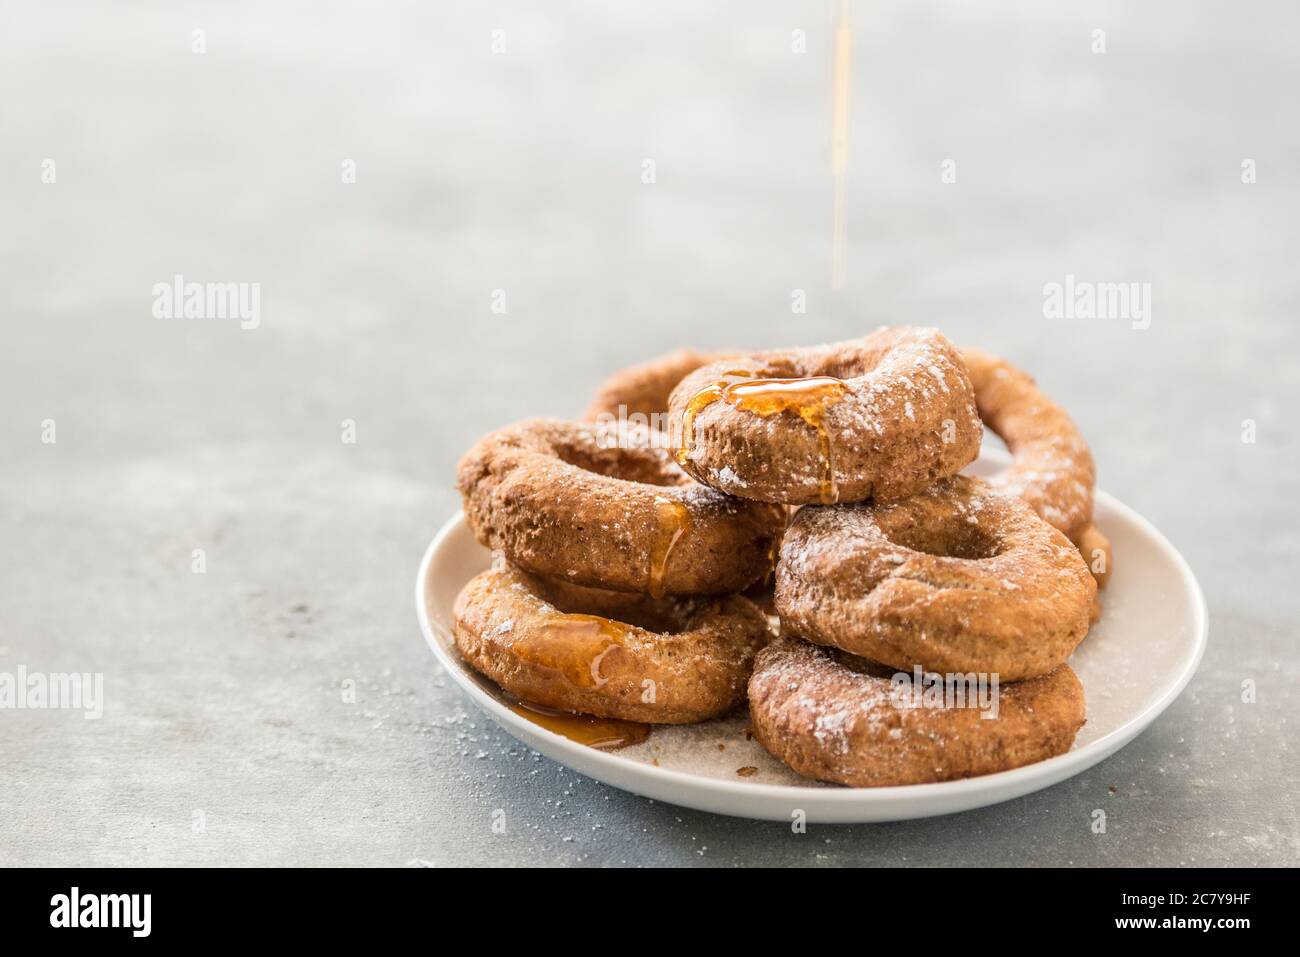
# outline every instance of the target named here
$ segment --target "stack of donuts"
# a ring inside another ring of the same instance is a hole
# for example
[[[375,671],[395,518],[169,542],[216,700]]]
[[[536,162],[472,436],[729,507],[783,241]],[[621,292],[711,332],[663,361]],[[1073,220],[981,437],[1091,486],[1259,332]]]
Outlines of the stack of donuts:
[[[976,350],[958,350],[937,330],[899,326],[833,345],[746,354],[679,351],[615,374],[599,389],[583,420],[530,419],[486,435],[459,462],[458,479],[468,526],[495,555],[492,567],[466,584],[455,605],[454,638],[465,661],[521,702],[548,709],[650,724],[685,724],[717,718],[748,703],[752,734],[770,753],[804,776],[855,787],[947,781],[1021,766],[1067,751],[1086,716],[1082,686],[1066,662],[1099,613],[1097,593],[1110,571],[1110,545],[1092,523],[1094,468],[1089,449],[1066,412],[1010,363]],[[990,680],[998,701],[993,715],[972,707],[924,704],[898,675]],[[989,481],[960,474],[978,455],[985,426],[1006,442],[1011,466]]]

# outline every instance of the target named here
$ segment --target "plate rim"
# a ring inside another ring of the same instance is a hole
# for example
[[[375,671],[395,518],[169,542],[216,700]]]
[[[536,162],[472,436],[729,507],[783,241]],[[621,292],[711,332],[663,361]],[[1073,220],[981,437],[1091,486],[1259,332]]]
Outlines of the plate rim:
[[[612,786],[673,804],[732,816],[786,820],[743,808],[723,809],[714,803],[689,800],[692,791],[704,790],[732,805],[759,803],[805,809],[809,820],[818,820],[814,810],[832,813],[821,821],[842,823],[910,819],[969,810],[1030,794],[1085,771],[1131,742],[1176,700],[1199,668],[1208,642],[1208,607],[1200,584],[1186,559],[1150,521],[1109,494],[1097,489],[1096,500],[1139,527],[1170,557],[1193,596],[1195,646],[1175,679],[1159,698],[1120,726],[1080,748],[1023,767],[952,781],[868,788],[778,784],[727,780],[656,766],[585,746],[518,717],[479,685],[464,663],[454,658],[438,638],[439,627],[430,619],[426,605],[426,582],[433,559],[442,544],[464,524],[464,511],[458,509],[439,529],[421,557],[415,584],[416,614],[425,640],[439,663],[471,701],[511,735],[557,761]],[[912,802],[960,803],[960,807],[914,807],[905,815],[889,815],[887,807]],[[654,785],[652,795],[626,780],[630,776]],[[675,796],[672,789],[685,789]]]

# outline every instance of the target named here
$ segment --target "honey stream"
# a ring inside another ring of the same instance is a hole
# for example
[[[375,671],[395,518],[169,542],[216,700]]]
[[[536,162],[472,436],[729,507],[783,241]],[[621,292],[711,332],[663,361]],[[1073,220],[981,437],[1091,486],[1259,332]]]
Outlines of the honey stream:
[[[833,37],[833,59],[831,79],[831,166],[833,182],[833,221],[831,289],[838,292],[843,286],[847,240],[847,202],[846,179],[848,167],[848,143],[850,124],[850,101],[852,58],[852,30],[849,0],[840,0],[837,6]]]

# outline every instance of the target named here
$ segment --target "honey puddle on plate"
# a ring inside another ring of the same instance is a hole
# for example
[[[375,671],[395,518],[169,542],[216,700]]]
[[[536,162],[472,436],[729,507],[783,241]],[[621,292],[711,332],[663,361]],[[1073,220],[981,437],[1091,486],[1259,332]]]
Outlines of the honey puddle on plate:
[[[508,700],[507,705],[515,713],[535,724],[578,743],[601,750],[615,750],[644,742],[650,735],[653,727],[648,724],[560,711],[524,701]]]

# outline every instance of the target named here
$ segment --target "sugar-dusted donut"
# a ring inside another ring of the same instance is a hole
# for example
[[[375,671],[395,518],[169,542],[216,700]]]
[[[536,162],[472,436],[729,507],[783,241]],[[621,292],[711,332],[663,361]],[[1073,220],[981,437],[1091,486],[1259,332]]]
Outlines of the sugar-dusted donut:
[[[670,430],[678,440],[678,461],[687,472],[706,484],[742,498],[792,504],[896,500],[911,495],[943,476],[954,474],[978,455],[982,429],[965,369],[955,348],[936,329],[884,328],[861,339],[824,346],[727,359],[695,370],[677,385],[670,398]]]
[[[1063,664],[1045,675],[1013,684],[998,684],[995,711],[951,696],[939,708],[918,697],[916,681],[898,681],[891,670],[835,649],[822,648],[797,639],[781,638],[759,653],[748,689],[752,733],[769,752],[801,774],[814,779],[858,787],[922,784],[993,773],[1040,761],[1067,752],[1086,718],[1082,685],[1069,666]]]
[[[986,427],[1003,439],[1014,458],[1010,468],[990,481],[1025,499],[1044,519],[1068,535],[1078,547],[1100,587],[1104,587],[1110,576],[1112,555],[1109,540],[1091,523],[1094,503],[1095,465],[1089,448],[1069,414],[1040,390],[1032,377],[1005,360],[978,349],[968,348],[961,351],[974,389],[979,414]]]
[[[586,411],[585,418],[595,419],[601,416],[618,416],[621,410],[624,415],[648,417],[667,413],[669,397],[674,387],[687,375],[704,365],[724,359],[730,353],[706,353],[691,349],[679,349],[672,352],[620,370],[610,375],[597,389]]]
[[[744,597],[651,599],[645,596],[605,594],[596,603],[586,600],[572,604],[581,591],[533,577],[503,563],[469,581],[454,605],[454,639],[461,654],[470,665],[522,701],[557,709],[638,722],[680,724],[701,721],[724,714],[743,702],[754,655],[771,637],[766,617]]]
[[[1096,586],[1076,547],[1019,499],[1001,493],[977,479],[956,475],[900,503],[802,507],[785,533],[777,569],[776,605],[785,631],[902,669],[918,666],[936,672],[997,672],[1003,682],[1044,674],[1064,662],[1087,633]]]
[[[979,414],[985,425],[1005,442],[1014,459],[1011,466],[991,482],[1026,500],[1040,516],[1074,540],[1091,524],[1095,470],[1092,454],[1078,429],[1065,410],[1042,393],[1031,376],[1002,359],[978,349],[966,348],[961,352],[974,390]]]
[[[592,424],[535,418],[486,435],[461,459],[457,484],[463,497],[467,522],[478,540],[527,571],[587,586],[653,594],[720,594],[741,590],[768,573],[774,559],[774,547],[787,519],[779,508],[729,497],[689,479],[674,463],[666,438],[645,429],[601,429]]]

